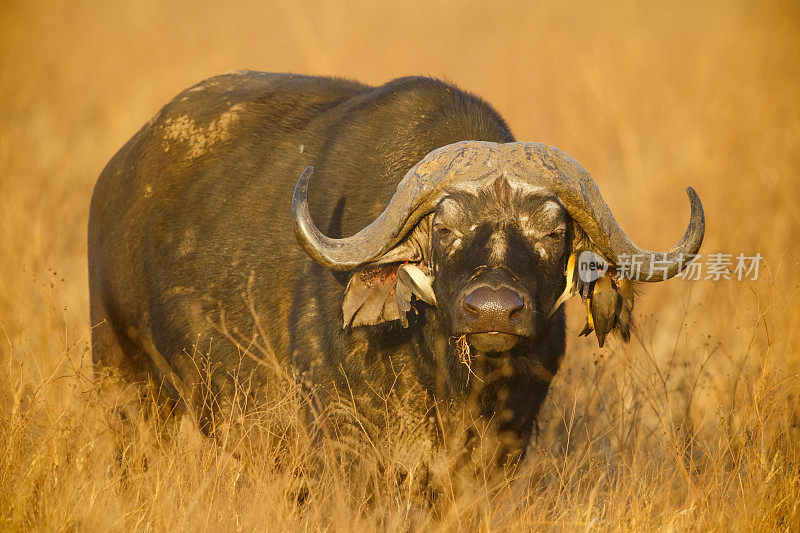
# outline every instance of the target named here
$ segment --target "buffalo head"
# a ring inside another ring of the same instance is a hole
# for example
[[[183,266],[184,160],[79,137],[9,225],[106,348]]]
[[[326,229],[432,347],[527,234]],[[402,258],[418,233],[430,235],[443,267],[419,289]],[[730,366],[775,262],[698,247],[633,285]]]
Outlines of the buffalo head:
[[[304,250],[317,262],[333,270],[353,271],[343,301],[344,326],[370,325],[398,319],[406,326],[413,296],[434,307],[446,336],[464,336],[476,351],[488,354],[505,353],[520,344],[534,341],[546,329],[555,309],[577,290],[568,269],[574,251],[588,249],[607,260],[611,275],[593,305],[610,305],[610,311],[595,311],[595,316],[612,317],[597,330],[599,342],[613,326],[626,336],[632,303],[630,280],[614,275],[627,257],[639,256],[642,281],[662,281],[678,273],[691,255],[698,251],[704,235],[703,207],[693,189],[687,188],[691,207],[690,223],[681,241],[665,253],[655,254],[636,245],[616,222],[590,176],[574,159],[557,149],[538,143],[497,143],[464,141],[434,150],[408,171],[382,215],[355,235],[335,240],[321,233],[310,218],[306,193],[313,168],[308,167],[297,182],[292,205],[296,235]],[[590,302],[592,288],[582,294]],[[650,268],[654,260],[659,260],[659,269]]]

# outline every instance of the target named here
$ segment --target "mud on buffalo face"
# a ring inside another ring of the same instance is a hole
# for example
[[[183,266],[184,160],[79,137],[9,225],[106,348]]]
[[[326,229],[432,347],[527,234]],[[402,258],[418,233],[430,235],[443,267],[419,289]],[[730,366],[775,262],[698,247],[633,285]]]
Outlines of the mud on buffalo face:
[[[500,177],[489,183],[450,192],[439,203],[434,211],[431,235],[431,260],[435,274],[433,286],[443,324],[453,336],[467,335],[468,342],[480,352],[490,353],[510,351],[522,338],[534,338],[544,329],[550,310],[565,286],[564,269],[570,248],[571,229],[566,211],[552,194]]]
[[[631,281],[617,276],[625,258],[638,257],[639,272],[647,274],[639,281],[662,281],[676,275],[699,249],[704,235],[703,207],[693,189],[687,188],[691,210],[689,225],[681,240],[667,252],[653,253],[636,245],[618,225],[590,176],[574,159],[554,148],[538,143],[498,143],[463,141],[434,150],[408,171],[382,215],[355,235],[336,240],[321,233],[310,218],[307,195],[312,168],[307,168],[298,181],[291,206],[299,245],[317,262],[333,270],[352,271],[342,306],[344,327],[366,325],[398,320],[405,326],[413,297],[435,307],[444,335],[465,335],[473,348],[484,353],[503,353],[522,343],[536,340],[557,307],[577,291],[578,284],[570,273],[571,251],[591,250],[608,264],[608,276],[600,283],[581,289],[589,311],[586,331],[596,331],[601,346],[606,333],[616,328],[626,339],[633,301]]]

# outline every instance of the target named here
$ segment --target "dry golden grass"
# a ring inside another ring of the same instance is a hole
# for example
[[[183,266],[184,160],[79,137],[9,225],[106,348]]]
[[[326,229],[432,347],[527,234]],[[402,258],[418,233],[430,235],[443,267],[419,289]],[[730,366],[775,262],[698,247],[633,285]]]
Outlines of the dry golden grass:
[[[427,3],[286,2],[221,4],[183,1],[107,2],[3,2],[0,6],[0,450],[0,529],[318,529],[341,530],[471,529],[800,530],[800,251],[800,13],[796,2],[559,3],[446,1],[430,7]],[[615,340],[599,351],[593,338],[576,338],[583,319],[575,301],[571,303],[568,354],[541,415],[541,429],[522,468],[498,486],[443,469],[435,474],[443,489],[438,506],[421,506],[391,474],[398,466],[397,442],[375,447],[356,468],[337,460],[333,442],[317,439],[299,421],[300,401],[291,387],[259,411],[252,434],[266,441],[249,454],[232,455],[200,436],[190,423],[160,426],[159,419],[136,416],[123,424],[113,406],[134,393],[119,386],[118,395],[98,393],[91,379],[85,249],[89,198],[95,178],[111,155],[174,94],[204,77],[244,67],[252,69],[342,75],[377,84],[408,73],[435,74],[487,98],[506,117],[519,139],[541,140],[567,150],[592,173],[623,227],[648,248],[664,249],[680,236],[687,214],[684,185],[696,187],[708,213],[705,252],[761,252],[766,259],[759,281],[674,281],[646,288],[638,304],[639,333],[627,347]]]

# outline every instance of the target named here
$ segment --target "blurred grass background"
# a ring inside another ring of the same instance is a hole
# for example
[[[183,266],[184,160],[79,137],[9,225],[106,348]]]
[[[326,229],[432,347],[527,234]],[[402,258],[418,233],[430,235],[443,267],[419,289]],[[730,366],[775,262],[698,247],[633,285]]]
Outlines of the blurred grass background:
[[[0,465],[0,528],[130,528],[157,529],[282,527],[495,529],[546,527],[661,529],[800,528],[800,346],[797,328],[800,317],[800,7],[796,2],[455,2],[240,2],[225,5],[202,1],[74,2],[6,0],[0,4]],[[766,258],[758,281],[674,281],[645,288],[638,305],[640,333],[631,344],[597,349],[594,338],[576,338],[584,319],[572,301],[568,355],[554,384],[526,470],[499,492],[453,492],[450,511],[417,509],[401,496],[388,493],[360,511],[344,481],[321,475],[305,507],[286,497],[294,483],[277,470],[261,471],[263,458],[220,461],[215,447],[187,430],[168,442],[150,438],[145,420],[137,438],[123,446],[89,380],[89,334],[85,236],[92,185],[108,158],[171,97],[200,79],[240,68],[342,76],[376,84],[407,74],[435,75],[486,98],[507,120],[518,139],[546,142],[570,153],[592,174],[623,228],[649,249],[667,249],[681,236],[689,212],[684,187],[695,186],[706,208],[707,228],[703,252],[760,253]]]

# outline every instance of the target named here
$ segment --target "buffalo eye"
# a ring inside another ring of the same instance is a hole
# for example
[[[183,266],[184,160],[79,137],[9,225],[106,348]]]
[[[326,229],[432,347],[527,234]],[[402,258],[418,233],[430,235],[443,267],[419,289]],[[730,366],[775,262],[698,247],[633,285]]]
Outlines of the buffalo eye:
[[[450,228],[440,225],[436,225],[433,229],[434,237],[435,235],[436,240],[444,246],[448,246],[452,244],[457,238],[456,232]]]
[[[452,230],[448,228],[442,226],[438,226],[434,228],[434,232],[436,236],[439,240],[446,240],[452,238],[453,234]]]
[[[559,229],[553,231],[547,235],[546,234],[546,239],[550,240],[551,241],[558,241],[562,240],[565,234],[565,230],[563,228],[559,228]]]

